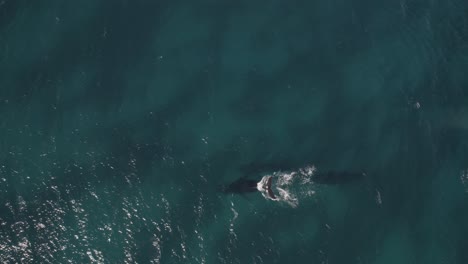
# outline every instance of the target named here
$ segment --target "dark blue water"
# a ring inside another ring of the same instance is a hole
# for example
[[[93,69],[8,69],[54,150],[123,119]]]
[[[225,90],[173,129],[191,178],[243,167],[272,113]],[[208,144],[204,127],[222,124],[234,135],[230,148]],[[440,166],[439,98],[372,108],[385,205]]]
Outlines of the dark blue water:
[[[400,263],[468,263],[468,2],[462,0],[342,1],[105,1],[87,0],[71,2],[51,1],[0,0],[0,263]],[[278,202],[267,199],[260,193],[233,195],[220,192],[222,186],[242,177],[258,180],[270,176],[275,177],[275,192],[285,191]],[[327,171],[364,172],[366,176],[345,184],[330,185],[313,182],[314,172]]]

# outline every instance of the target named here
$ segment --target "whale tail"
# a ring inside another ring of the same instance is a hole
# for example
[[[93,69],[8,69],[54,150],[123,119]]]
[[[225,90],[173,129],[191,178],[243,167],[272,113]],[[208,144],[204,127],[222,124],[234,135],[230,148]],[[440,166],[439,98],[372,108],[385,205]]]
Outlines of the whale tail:
[[[277,199],[275,195],[272,190],[271,185],[272,187],[272,177],[269,177],[267,181],[267,186],[266,184],[267,190],[267,192],[271,199],[275,200]]]

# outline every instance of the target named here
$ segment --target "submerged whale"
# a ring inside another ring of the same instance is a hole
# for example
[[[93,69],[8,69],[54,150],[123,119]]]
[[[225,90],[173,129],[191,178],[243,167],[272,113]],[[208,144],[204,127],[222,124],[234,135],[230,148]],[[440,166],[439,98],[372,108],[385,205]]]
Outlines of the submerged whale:
[[[314,182],[320,184],[333,185],[351,183],[359,180],[363,178],[363,177],[367,175],[363,172],[341,171],[328,171],[324,172],[318,172],[313,175],[312,180]]]
[[[272,187],[272,183],[274,176],[269,176],[263,177],[260,181],[249,179],[244,176],[231,183],[223,188],[223,192],[226,193],[242,194],[256,192],[260,192],[266,197],[273,200],[277,200],[277,195],[273,192]],[[351,183],[359,180],[363,178],[366,174],[362,172],[342,171],[326,171],[324,172],[317,172],[311,177],[312,182],[319,184],[330,185],[335,185]]]

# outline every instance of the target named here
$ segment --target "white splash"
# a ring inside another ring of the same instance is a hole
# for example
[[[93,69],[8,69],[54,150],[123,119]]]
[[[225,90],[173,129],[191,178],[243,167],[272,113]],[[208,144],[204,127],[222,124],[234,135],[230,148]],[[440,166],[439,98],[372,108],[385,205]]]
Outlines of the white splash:
[[[293,207],[297,207],[299,203],[299,199],[313,195],[315,192],[312,188],[313,183],[312,178],[316,169],[314,166],[306,166],[308,167],[301,168],[295,171],[287,172],[275,172],[271,175],[265,175],[257,185],[257,189],[261,192],[264,197],[271,200],[285,203]],[[267,182],[271,179],[271,190],[275,195],[275,197],[269,196]]]
[[[464,191],[468,192],[468,169],[461,171],[460,179],[462,183],[462,185],[467,189]]]

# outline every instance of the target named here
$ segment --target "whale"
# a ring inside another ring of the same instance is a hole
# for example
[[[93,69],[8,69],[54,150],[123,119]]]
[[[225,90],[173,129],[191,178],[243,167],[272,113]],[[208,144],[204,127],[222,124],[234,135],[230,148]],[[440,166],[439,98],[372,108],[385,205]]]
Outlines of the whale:
[[[244,176],[227,185],[223,186],[222,192],[228,194],[242,194],[260,192],[267,198],[273,200],[278,200],[278,196],[274,192],[272,187],[272,183],[275,176],[267,175],[258,181],[253,179],[250,179]],[[358,181],[366,176],[365,172],[351,171],[341,171],[332,170],[328,171],[319,171],[315,172],[311,179],[313,183],[317,184],[326,185],[341,185],[353,183]]]

